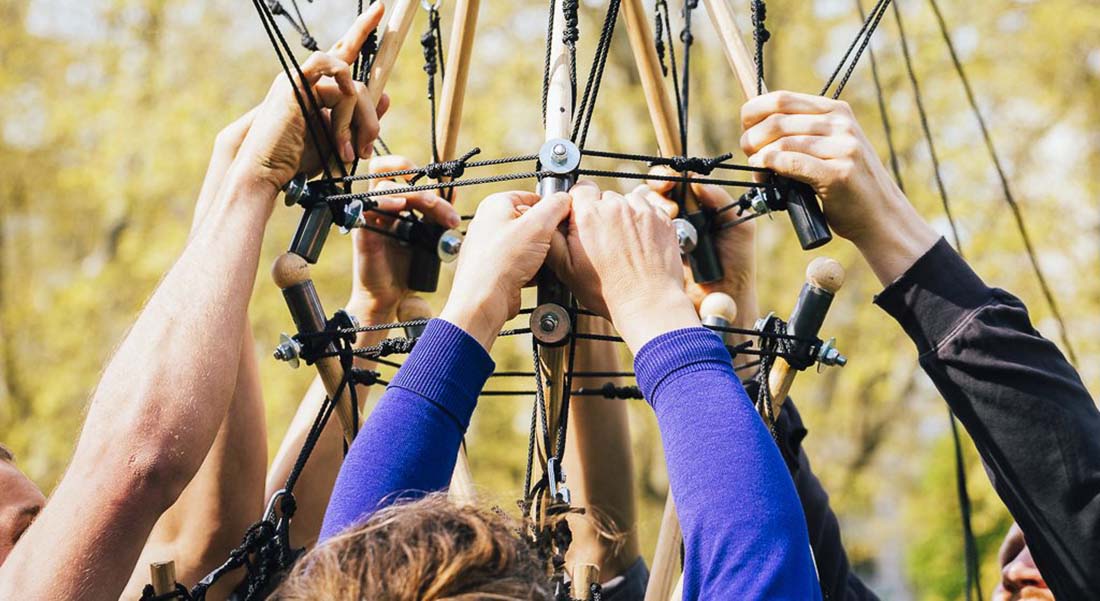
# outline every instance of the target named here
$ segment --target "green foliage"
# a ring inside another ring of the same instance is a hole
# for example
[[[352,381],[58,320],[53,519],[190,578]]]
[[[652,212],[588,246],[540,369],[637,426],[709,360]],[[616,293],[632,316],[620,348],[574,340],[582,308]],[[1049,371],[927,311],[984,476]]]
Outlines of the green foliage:
[[[260,100],[278,67],[248,3],[107,0],[92,2],[1,2],[0,74],[0,439],[14,448],[24,469],[48,491],[64,470],[100,369],[182,246],[212,140],[219,128]],[[825,327],[851,358],[848,368],[801,377],[793,392],[813,433],[805,444],[840,516],[852,560],[890,598],[960,599],[963,573],[951,457],[943,405],[917,366],[915,352],[898,327],[868,301],[881,288],[851,245],[838,241],[823,250],[849,267],[849,279]],[[1099,280],[1094,277],[1099,262],[1094,173],[1100,156],[1092,131],[1100,115],[1100,6],[1066,0],[955,3],[944,7],[997,142],[1003,151],[1026,221],[1069,325],[1087,384],[1100,382]],[[1053,338],[1058,333],[1030,270],[925,1],[901,2],[967,257],[991,283],[1014,291],[1029,304],[1038,328]],[[541,142],[539,115],[544,2],[483,3],[459,149],[480,145],[488,157],[530,152]],[[853,5],[839,0],[772,0],[767,71],[771,87],[814,92],[859,26]],[[692,153],[710,155],[737,149],[739,93],[702,11],[697,19],[690,137]],[[947,232],[900,56],[892,16],[886,17],[875,48],[907,189],[919,210]],[[491,398],[483,402],[469,437],[477,481],[506,507],[521,485],[530,399]],[[624,32],[614,40],[589,146],[648,152],[656,147]],[[261,272],[251,310],[268,411],[270,449],[275,449],[311,377],[266,359],[278,333],[292,328],[279,294]],[[427,114],[420,54],[408,43],[387,91],[395,101],[382,133],[392,149],[422,162],[429,156]],[[759,222],[761,308],[788,314],[811,256],[799,252],[784,217]],[[640,403],[632,410],[644,549],[652,549],[667,483],[652,415]],[[992,557],[1008,521],[971,451],[968,464],[987,592],[993,583]],[[326,307],[333,310],[345,300],[350,256],[346,242],[334,235],[315,273]],[[845,94],[880,151],[886,148],[867,64],[862,65]],[[352,4],[323,0],[303,7],[322,46],[334,39],[351,17]],[[274,258],[290,240],[298,213],[279,208],[269,227],[262,264]],[[588,2],[583,10],[581,56],[590,57],[602,11]],[[501,367],[524,369],[529,361],[527,345],[502,343],[495,353]],[[459,209],[468,214],[486,190],[462,192]],[[451,7],[443,2],[444,36],[448,36]]]

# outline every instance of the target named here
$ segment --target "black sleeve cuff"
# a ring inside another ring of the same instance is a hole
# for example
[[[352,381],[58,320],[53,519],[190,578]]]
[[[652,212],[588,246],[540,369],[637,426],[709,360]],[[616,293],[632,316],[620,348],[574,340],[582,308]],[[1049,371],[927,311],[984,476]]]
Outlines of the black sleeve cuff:
[[[942,237],[936,244],[900,277],[875,298],[875,303],[897,320],[917,346],[921,354],[935,348],[955,330],[958,324],[974,311],[988,303],[993,292]]]

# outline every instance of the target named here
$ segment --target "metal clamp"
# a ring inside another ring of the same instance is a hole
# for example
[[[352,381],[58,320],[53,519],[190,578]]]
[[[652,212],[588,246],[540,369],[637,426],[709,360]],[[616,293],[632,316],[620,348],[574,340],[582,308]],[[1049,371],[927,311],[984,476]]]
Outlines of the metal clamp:
[[[547,461],[546,467],[548,488],[551,499],[569,505],[571,502],[571,494],[568,488],[564,484],[566,480],[566,476],[564,471],[559,465],[556,457],[550,457]]]
[[[533,337],[540,343],[547,346],[559,346],[566,343],[572,330],[572,324],[568,311],[563,307],[555,303],[544,303],[533,310],[530,317],[530,327]]]

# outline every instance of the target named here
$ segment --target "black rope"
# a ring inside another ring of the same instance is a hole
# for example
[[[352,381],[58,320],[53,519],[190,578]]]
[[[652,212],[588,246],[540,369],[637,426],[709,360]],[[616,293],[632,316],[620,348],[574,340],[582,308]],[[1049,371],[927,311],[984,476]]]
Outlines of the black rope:
[[[720,167],[723,162],[733,157],[731,152],[711,158],[679,156],[667,157],[653,157],[649,164],[652,166],[667,166],[676,171],[683,173],[691,173],[703,175],[709,175],[716,169]]]
[[[878,0],[875,5],[867,16],[861,28],[844,54],[841,60],[828,79],[819,95],[826,95],[847,63],[848,68],[832,95],[832,99],[838,99],[854,70],[862,54],[867,48],[873,35],[886,11],[887,6],[891,3],[890,0]]]
[[[752,0],[751,7],[753,30],[753,36],[755,48],[754,59],[756,70],[757,95],[763,95],[765,86],[764,59],[764,47],[771,35],[765,25],[767,11],[765,0]]]
[[[954,245],[958,252],[963,255],[958,229],[951,208],[949,197],[942,176],[940,165],[923,100],[919,81],[914,69],[901,11],[897,4],[893,4],[893,10],[898,27],[900,44],[905,66],[912,88],[922,130],[925,141],[928,147],[937,189],[951,230]]]
[[[874,50],[869,47],[868,54],[874,87],[876,92],[876,98],[886,140],[889,156],[890,166],[899,189],[904,193],[905,187],[901,173],[899,160],[895,145],[892,127],[881,82],[878,66]],[[863,8],[862,0],[854,0],[861,20],[866,20],[866,14]]]
[[[329,201],[347,201],[356,199],[371,198],[379,196],[393,196],[431,190],[438,190],[450,187],[458,187],[482,185],[511,181],[539,178],[555,174],[549,171],[533,171],[520,173],[506,174],[461,180],[457,180],[431,184],[421,184],[385,190],[381,190],[335,195],[329,197]]]
[[[319,50],[318,44],[309,31],[305,21],[297,4],[296,0],[290,0],[296,16],[290,14],[278,0],[265,0],[266,5],[273,15],[282,16],[287,22],[301,37],[301,43],[304,48],[315,52]]]
[[[593,61],[593,65],[589,72],[582,99],[575,112],[572,139],[580,150],[584,150],[597,96],[600,89],[610,47],[620,8],[621,0],[610,0]]]
[[[367,180],[404,178],[408,176],[427,175],[428,166],[414,168],[348,176],[329,180],[318,180],[324,183],[342,183]],[[526,154],[476,161],[465,161],[463,165],[464,169],[532,161],[538,160],[538,154]],[[466,156],[473,156],[480,153],[480,148],[475,148],[468,152]]]
[[[949,52],[954,68],[962,83],[968,102],[978,124],[985,145],[996,171],[1005,200],[1011,211],[1042,293],[1059,328],[1061,342],[1071,362],[1077,365],[1077,356],[1070,342],[1067,329],[1059,306],[1040,266],[1019,206],[1009,184],[1008,178],[984,117],[979,107],[968,77],[956,51],[937,1],[929,0],[941,33]]]
[[[728,187],[754,187],[759,186],[758,182],[709,178],[696,178],[683,175],[677,176],[617,171],[590,169],[578,169],[576,174],[584,176],[619,178],[629,179],[667,181],[683,183],[696,183],[711,184]]]
[[[545,126],[547,118],[549,86],[550,80],[550,72],[552,53],[554,16],[556,11],[556,0],[549,0],[547,29],[546,33],[545,42],[546,46],[542,87],[542,96],[541,101],[543,125]]]
[[[409,181],[410,185],[415,185],[421,178],[426,177],[437,181],[441,181],[445,178],[452,180],[460,178],[464,175],[468,160],[481,152],[480,148],[475,147],[457,159],[448,161],[430,163],[419,170],[419,172]]]
[[[425,61],[423,69],[427,76],[427,93],[430,109],[430,132],[431,150],[434,164],[438,164],[441,160],[438,145],[436,130],[437,117],[435,91],[435,81],[437,72],[442,78],[445,74],[439,11],[434,3],[428,7],[428,27],[420,40]]]

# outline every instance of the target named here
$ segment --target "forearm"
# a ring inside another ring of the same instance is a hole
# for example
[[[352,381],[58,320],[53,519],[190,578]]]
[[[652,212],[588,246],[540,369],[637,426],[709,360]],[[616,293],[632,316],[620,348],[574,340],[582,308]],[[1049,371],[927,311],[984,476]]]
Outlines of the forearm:
[[[653,339],[636,355],[635,366],[640,386],[656,412],[669,471],[670,484],[685,540],[686,556],[684,578],[684,598],[720,598],[733,591],[746,598],[771,598],[808,599],[821,597],[808,546],[806,526],[791,479],[771,438],[732,370],[729,354],[717,336],[699,327],[669,332]]]
[[[459,448],[481,389],[493,368],[493,363],[480,343],[457,327],[437,318],[429,326],[363,426],[340,470],[325,517],[321,533],[322,540],[366,518],[381,507],[398,499],[446,489],[450,481]]]
[[[177,581],[191,586],[227,559],[230,551],[240,543],[243,534],[262,512],[264,500],[263,488],[267,459],[265,416],[251,326],[245,323],[236,384],[228,412],[201,467],[175,503],[157,521],[127,586],[125,598],[139,598],[143,587],[149,580],[148,563],[169,560],[175,561]]]
[[[920,363],[974,440],[996,490],[1021,527],[1045,580],[1058,598],[1085,598],[1100,587],[1100,546],[1095,535],[1100,529],[1100,412],[1079,377],[1054,344],[1040,336],[1032,326],[1026,309],[1019,300],[1000,290],[988,288],[948,246],[942,241],[875,300],[901,323],[920,351]]]
[[[867,225],[851,238],[876,276],[885,287],[903,274],[939,240],[940,236],[917,212],[904,195],[895,186],[885,187],[884,197],[874,213],[867,216]]]
[[[297,508],[291,527],[291,539],[296,545],[309,547],[316,542],[343,458],[344,437],[338,420],[330,418],[300,475],[294,491]],[[274,493],[283,488],[326,397],[324,386],[318,376],[313,382],[303,399],[284,438],[268,473],[266,498],[270,499]],[[373,314],[366,305],[352,299],[345,308],[364,325],[392,322],[390,314]],[[386,331],[360,332],[355,343],[357,348],[375,345],[390,333]],[[357,386],[361,412],[365,410],[371,386]],[[376,362],[356,357],[355,366],[362,369],[375,369]]]
[[[633,467],[627,401],[596,396],[575,396],[571,398],[569,410],[570,433],[566,440],[564,465],[574,504],[587,509],[587,514],[570,520],[573,537],[567,560],[571,564],[582,562],[600,565],[600,578],[606,581],[624,572],[639,556],[636,522]],[[621,372],[622,368],[617,345],[593,340],[577,340],[574,372]],[[599,317],[579,316],[578,332],[614,335],[614,330],[609,322]],[[573,389],[597,389],[609,382],[621,386],[623,378],[611,376],[573,378]]]
[[[47,507],[0,570],[0,597],[53,598],[104,598],[118,596],[156,519],[176,498],[204,460],[227,410],[237,376],[243,321],[256,270],[264,223],[271,212],[270,191],[240,179],[228,184],[206,220],[162,282],[111,361],[93,397],[74,458]],[[95,566],[95,570],[67,570],[64,566]],[[89,511],[88,499],[96,500]]]

